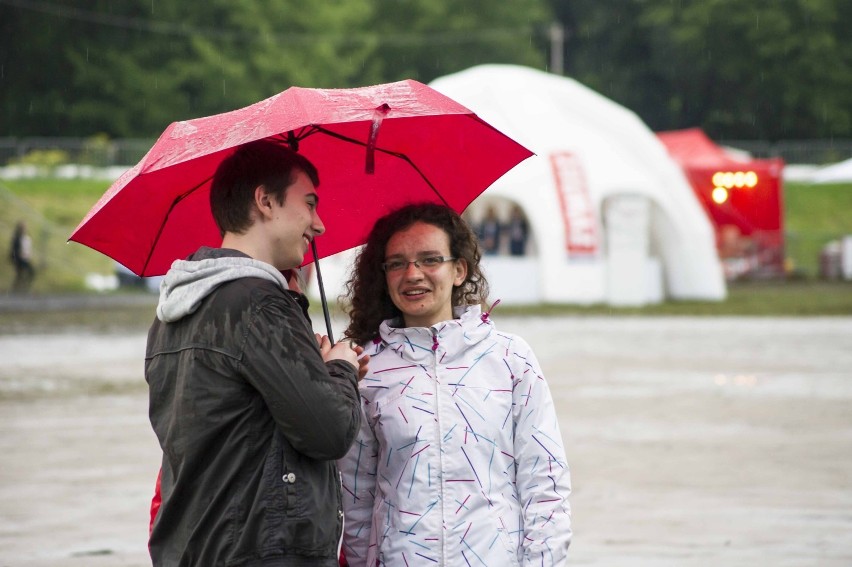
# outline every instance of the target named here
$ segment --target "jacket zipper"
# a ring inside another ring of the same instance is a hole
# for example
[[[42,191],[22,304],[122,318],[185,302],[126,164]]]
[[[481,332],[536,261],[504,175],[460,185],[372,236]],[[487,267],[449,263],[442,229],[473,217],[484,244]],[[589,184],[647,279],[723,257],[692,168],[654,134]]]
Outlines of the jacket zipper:
[[[445,565],[445,559],[446,551],[445,547],[446,537],[445,515],[444,480],[443,452],[442,448],[443,442],[443,432],[441,420],[442,410],[441,390],[438,369],[438,354],[437,349],[439,345],[437,332],[434,328],[431,329],[433,341],[432,349],[433,361],[433,370],[435,382],[435,410],[437,429],[436,441],[439,460],[439,466],[438,475],[440,479],[439,484],[440,512],[440,528],[441,532],[440,541],[440,566]]]

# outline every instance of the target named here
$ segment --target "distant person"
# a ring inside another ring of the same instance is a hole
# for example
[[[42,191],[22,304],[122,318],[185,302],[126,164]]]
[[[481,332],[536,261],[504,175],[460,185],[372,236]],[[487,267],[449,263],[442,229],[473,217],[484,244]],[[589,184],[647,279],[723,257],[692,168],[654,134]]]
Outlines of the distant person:
[[[571,535],[569,470],[553,400],[547,382],[532,349],[521,337],[498,330],[480,304],[486,300],[488,285],[480,266],[480,250],[472,230],[451,208],[428,204],[402,207],[377,221],[355,263],[353,274],[347,285],[351,320],[345,335],[363,345],[371,358],[368,373],[360,383],[363,416],[358,438],[340,465],[344,483],[345,555],[351,567],[438,565],[445,566],[565,566]]]
[[[340,480],[336,460],[345,455],[358,430],[361,414],[357,380],[366,370],[369,357],[358,358],[363,349],[344,340],[331,347],[329,338],[312,333],[305,299],[281,273],[299,267],[312,239],[326,230],[318,215],[317,170],[307,159],[278,144],[263,141],[246,144],[221,163],[214,176],[210,194],[212,214],[223,236],[221,248],[202,247],[187,260],[175,261],[163,281],[156,319],[149,330],[144,373],[149,386],[149,417],[163,452],[158,495],[153,503],[149,548],[154,566],[337,566],[343,525]]]
[[[522,256],[526,254],[526,246],[529,230],[526,218],[520,206],[516,204],[512,207],[509,220],[507,226],[508,240],[510,255],[515,256]]]
[[[32,239],[29,234],[25,223],[21,221],[16,224],[10,248],[10,260],[14,266],[15,276],[12,287],[13,293],[27,293],[31,287],[34,276],[34,269],[32,265],[33,245]]]
[[[480,224],[479,238],[482,249],[486,255],[494,255],[499,253],[500,245],[500,239],[501,227],[499,219],[493,206],[489,206],[486,210],[486,214]]]

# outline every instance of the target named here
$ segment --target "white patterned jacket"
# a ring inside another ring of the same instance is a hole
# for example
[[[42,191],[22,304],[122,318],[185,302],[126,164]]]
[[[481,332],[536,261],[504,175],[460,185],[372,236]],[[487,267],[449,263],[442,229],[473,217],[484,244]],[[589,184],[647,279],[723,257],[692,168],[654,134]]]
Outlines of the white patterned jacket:
[[[360,384],[364,416],[359,435],[346,457],[339,462],[344,487],[344,551],[351,566],[482,565],[497,567],[516,565],[564,565],[571,537],[569,469],[550,391],[531,348],[521,337],[499,332],[478,306],[470,306],[456,319],[425,328],[398,328],[385,321],[380,328],[380,338],[365,348],[370,355],[369,373]]]

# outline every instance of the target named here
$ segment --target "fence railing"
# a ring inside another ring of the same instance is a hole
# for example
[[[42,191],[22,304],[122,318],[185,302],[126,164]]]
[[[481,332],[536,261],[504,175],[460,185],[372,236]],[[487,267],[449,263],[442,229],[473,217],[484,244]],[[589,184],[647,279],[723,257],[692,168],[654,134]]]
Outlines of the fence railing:
[[[773,158],[780,157],[788,164],[801,164],[826,165],[852,158],[852,139],[816,139],[814,140],[781,140],[774,143],[757,140],[719,140],[719,144],[746,151],[756,158]]]
[[[109,140],[98,138],[53,138],[41,137],[13,138],[0,138],[0,167],[17,163],[44,166],[56,166],[70,163],[100,167],[135,165],[147,152],[154,143],[154,139],[123,139]]]
[[[16,163],[28,163],[38,165],[58,165],[70,163],[103,167],[135,165],[154,143],[154,139],[121,139],[109,140],[97,137],[90,138],[0,137],[0,167]],[[804,164],[823,165],[845,160],[852,157],[852,139],[816,139],[812,140],[782,140],[774,143],[757,140],[719,140],[720,144],[747,151],[757,158],[781,157],[789,164]]]

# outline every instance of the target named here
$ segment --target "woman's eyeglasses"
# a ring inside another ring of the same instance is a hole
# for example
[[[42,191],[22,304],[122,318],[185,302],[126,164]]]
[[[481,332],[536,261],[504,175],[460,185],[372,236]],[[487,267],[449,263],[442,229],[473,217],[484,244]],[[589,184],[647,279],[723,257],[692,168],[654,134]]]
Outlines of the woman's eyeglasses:
[[[402,259],[396,259],[388,261],[382,264],[382,268],[386,273],[397,272],[407,269],[409,265],[413,263],[419,270],[434,270],[443,263],[456,260],[457,258],[440,256],[429,256],[410,261]]]

